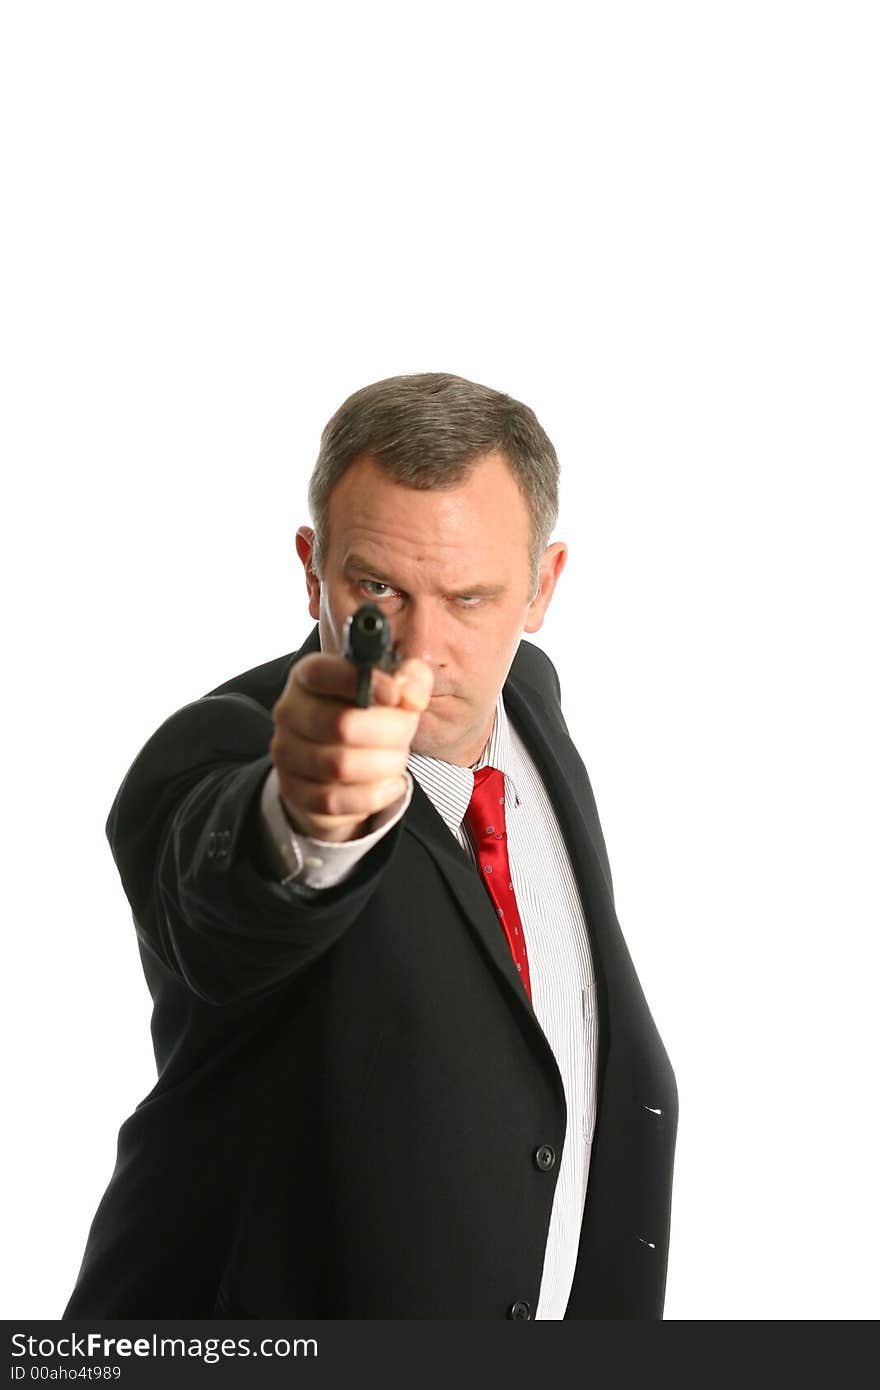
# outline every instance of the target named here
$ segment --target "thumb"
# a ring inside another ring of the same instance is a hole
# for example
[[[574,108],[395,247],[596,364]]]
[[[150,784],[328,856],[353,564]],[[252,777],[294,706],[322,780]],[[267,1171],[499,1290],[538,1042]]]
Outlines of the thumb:
[[[425,661],[418,658],[408,658],[403,661],[395,673],[395,678],[401,686],[403,699],[413,707],[424,709],[428,704],[434,685],[434,671]]]

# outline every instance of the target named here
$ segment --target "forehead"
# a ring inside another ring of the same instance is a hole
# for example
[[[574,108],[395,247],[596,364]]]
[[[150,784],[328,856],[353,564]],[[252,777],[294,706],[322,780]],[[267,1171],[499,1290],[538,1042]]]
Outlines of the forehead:
[[[344,543],[349,533],[366,529],[390,539],[418,536],[423,542],[441,538],[449,542],[473,543],[478,536],[490,541],[501,533],[511,539],[529,530],[530,519],[527,503],[504,455],[495,451],[476,460],[466,477],[453,487],[418,488],[396,481],[368,455],[355,459],[331,491],[328,509],[331,537]]]
[[[352,463],[331,494],[329,512],[329,560],[348,574],[360,569],[410,590],[420,587],[420,579],[430,588],[457,590],[464,584],[470,593],[483,586],[497,590],[527,565],[530,530],[529,511],[508,463],[502,454],[490,454],[477,461],[466,478],[453,488],[418,489],[396,482],[372,458],[361,458]]]

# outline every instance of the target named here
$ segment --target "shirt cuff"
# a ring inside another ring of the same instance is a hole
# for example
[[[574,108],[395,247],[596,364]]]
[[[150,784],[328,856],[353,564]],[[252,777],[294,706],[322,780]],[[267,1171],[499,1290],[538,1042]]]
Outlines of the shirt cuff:
[[[397,800],[371,817],[372,828],[365,836],[343,842],[328,842],[299,833],[292,828],[284,812],[278,787],[277,769],[273,767],[266,778],[261,795],[260,808],[263,833],[277,865],[282,884],[295,883],[318,889],[332,887],[351,874],[359,861],[403,816],[411,801],[413,792],[413,779],[409,771],[405,770],[406,789]]]

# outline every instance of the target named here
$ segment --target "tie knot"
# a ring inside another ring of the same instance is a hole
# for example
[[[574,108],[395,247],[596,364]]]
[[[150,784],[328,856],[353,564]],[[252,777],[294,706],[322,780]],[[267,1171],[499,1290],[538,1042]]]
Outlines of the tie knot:
[[[487,764],[474,773],[474,787],[476,788],[483,785],[490,777],[497,777],[501,771]]]
[[[477,837],[481,837],[487,833],[501,835],[504,830],[504,773],[499,769],[486,765],[474,773],[474,784],[467,815],[467,819]]]

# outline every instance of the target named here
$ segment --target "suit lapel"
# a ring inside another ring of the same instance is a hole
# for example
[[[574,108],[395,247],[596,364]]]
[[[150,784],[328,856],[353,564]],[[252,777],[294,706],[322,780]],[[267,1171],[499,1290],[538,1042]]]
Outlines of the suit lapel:
[[[488,894],[466,852],[453,836],[428,795],[414,776],[413,797],[404,819],[404,829],[420,841],[432,857],[454,895],[471,928],[479,939],[493,968],[498,971],[517,1006],[526,1008],[531,1015],[532,1009],[515,967],[512,955]]]
[[[538,690],[518,676],[516,657],[502,691],[506,710],[540,772],[562,829],[587,920],[600,1012],[598,1068],[603,1069],[608,1033],[607,993],[602,970],[602,952],[613,943],[614,906],[601,861],[574,789],[584,770],[571,740],[557,724],[555,693],[549,706]],[[515,1007],[525,1010],[534,1025],[537,1021],[487,893],[467,853],[455,839],[418,781],[414,779],[414,794],[403,824],[428,850],[452,890],[472,930],[477,935],[493,968],[497,971]]]

